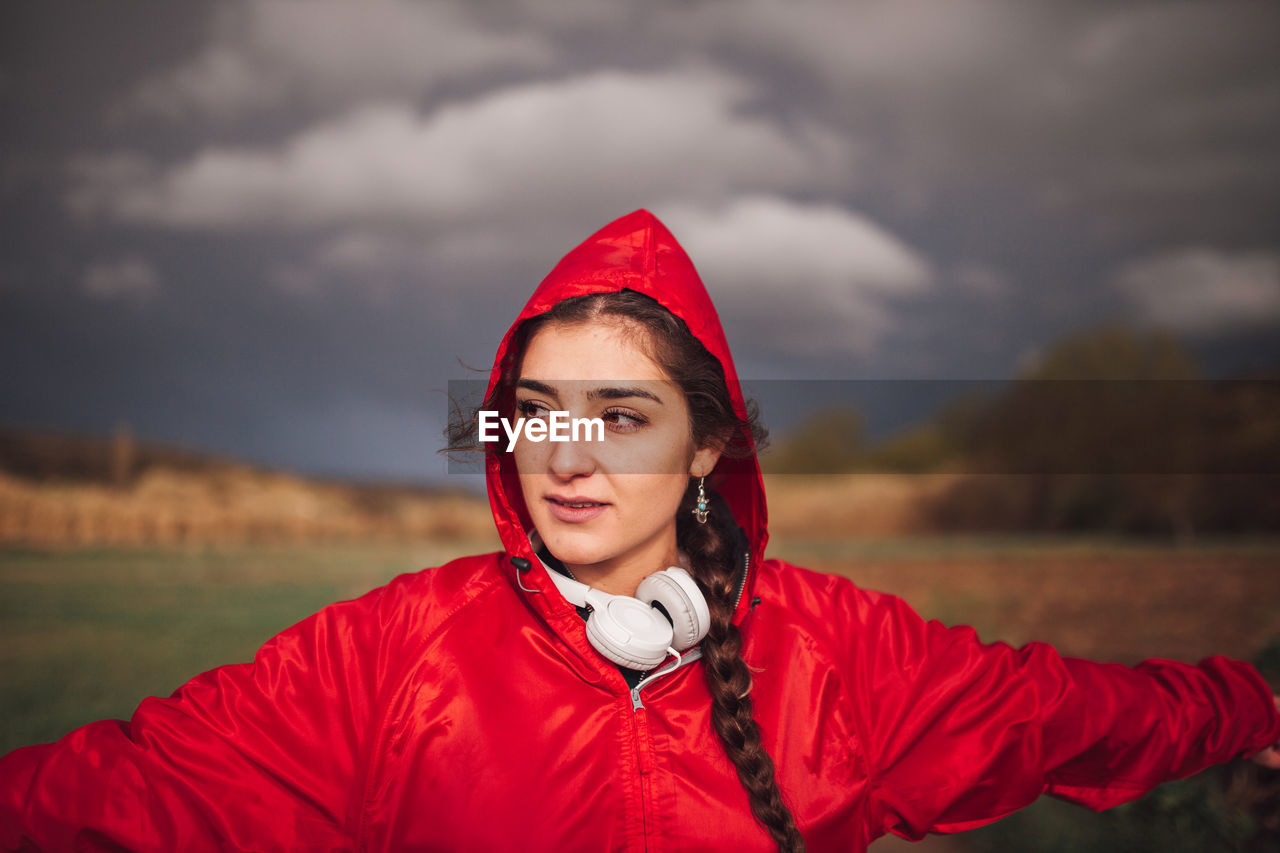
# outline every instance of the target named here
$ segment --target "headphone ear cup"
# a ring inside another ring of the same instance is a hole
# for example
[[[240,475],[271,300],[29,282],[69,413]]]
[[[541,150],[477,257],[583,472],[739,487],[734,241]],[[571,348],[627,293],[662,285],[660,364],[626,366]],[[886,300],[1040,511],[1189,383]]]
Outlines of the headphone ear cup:
[[[662,615],[640,600],[627,596],[615,596],[589,588],[585,601],[593,608],[586,625],[587,636],[593,647],[605,657],[615,663],[632,669],[647,670],[656,667],[667,658],[667,650],[673,643],[673,628]]]
[[[636,598],[645,603],[660,606],[670,620],[673,628],[673,647],[679,651],[683,651],[698,643],[708,632],[710,625],[709,608],[701,591],[690,574],[681,567],[671,567],[646,578],[637,588]]]

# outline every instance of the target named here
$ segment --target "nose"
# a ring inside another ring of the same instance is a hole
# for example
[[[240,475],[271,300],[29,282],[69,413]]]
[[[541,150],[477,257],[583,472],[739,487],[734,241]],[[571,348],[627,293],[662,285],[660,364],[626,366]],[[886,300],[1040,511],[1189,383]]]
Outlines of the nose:
[[[589,441],[550,441],[547,466],[550,474],[559,479],[568,480],[578,476],[585,476],[595,472],[597,463]]]

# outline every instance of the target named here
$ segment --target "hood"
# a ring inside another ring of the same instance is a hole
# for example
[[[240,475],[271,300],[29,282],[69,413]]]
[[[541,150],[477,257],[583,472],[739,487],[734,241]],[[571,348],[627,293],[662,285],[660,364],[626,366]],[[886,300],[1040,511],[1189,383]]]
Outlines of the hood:
[[[506,333],[497,351],[486,391],[486,399],[516,356],[509,349],[519,326],[525,320],[546,312],[561,300],[582,295],[631,289],[648,295],[684,321],[692,333],[722,365],[735,411],[744,418],[746,411],[740,385],[719,318],[693,263],[668,229],[648,210],[638,210],[606,225],[566,255],[543,280]],[[767,512],[761,472],[754,452],[750,457],[735,459],[721,458],[707,481],[724,499],[747,538],[754,567],[762,558],[767,539]],[[513,457],[505,453],[491,453],[486,456],[487,487],[495,522],[506,551],[540,567],[525,532],[533,526],[524,504]],[[544,580],[536,570],[523,585]],[[743,594],[737,619],[751,596]]]

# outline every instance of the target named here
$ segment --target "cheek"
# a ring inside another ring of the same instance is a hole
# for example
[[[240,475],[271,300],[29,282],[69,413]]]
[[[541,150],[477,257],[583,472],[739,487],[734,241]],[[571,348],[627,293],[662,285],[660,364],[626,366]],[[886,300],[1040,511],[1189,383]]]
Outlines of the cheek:
[[[540,492],[542,483],[545,477],[545,465],[537,459],[537,451],[531,448],[526,450],[519,444],[516,450],[511,454],[517,473],[525,506],[535,513],[543,508],[537,501],[531,499],[531,495],[535,496]]]
[[[541,492],[546,480],[546,475],[544,471],[537,468],[526,470],[517,466],[517,472],[522,494],[525,500],[526,506],[530,506],[530,495],[535,496]]]
[[[529,474],[544,473],[546,469],[550,442],[533,442],[522,439],[518,441],[511,453],[517,471],[522,477]]]
[[[656,519],[665,521],[674,517],[687,485],[687,478],[681,475],[651,475],[634,475],[619,479],[626,479],[629,500],[625,503],[630,507],[633,519]]]
[[[647,435],[626,437],[625,441],[612,442],[601,448],[599,459],[615,472],[638,475],[671,477],[686,476],[693,457],[692,448],[681,433],[661,433],[656,431]]]

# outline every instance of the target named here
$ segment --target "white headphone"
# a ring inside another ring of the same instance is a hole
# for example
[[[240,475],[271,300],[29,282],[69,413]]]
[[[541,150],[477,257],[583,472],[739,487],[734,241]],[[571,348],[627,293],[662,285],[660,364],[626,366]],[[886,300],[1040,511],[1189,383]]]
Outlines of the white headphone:
[[[655,668],[671,653],[677,653],[692,647],[706,635],[710,625],[709,607],[691,575],[682,567],[672,567],[651,575],[641,582],[634,597],[615,595],[596,590],[547,566],[547,571],[556,586],[571,604],[592,609],[585,629],[593,648],[615,663],[632,669],[645,670]]]

